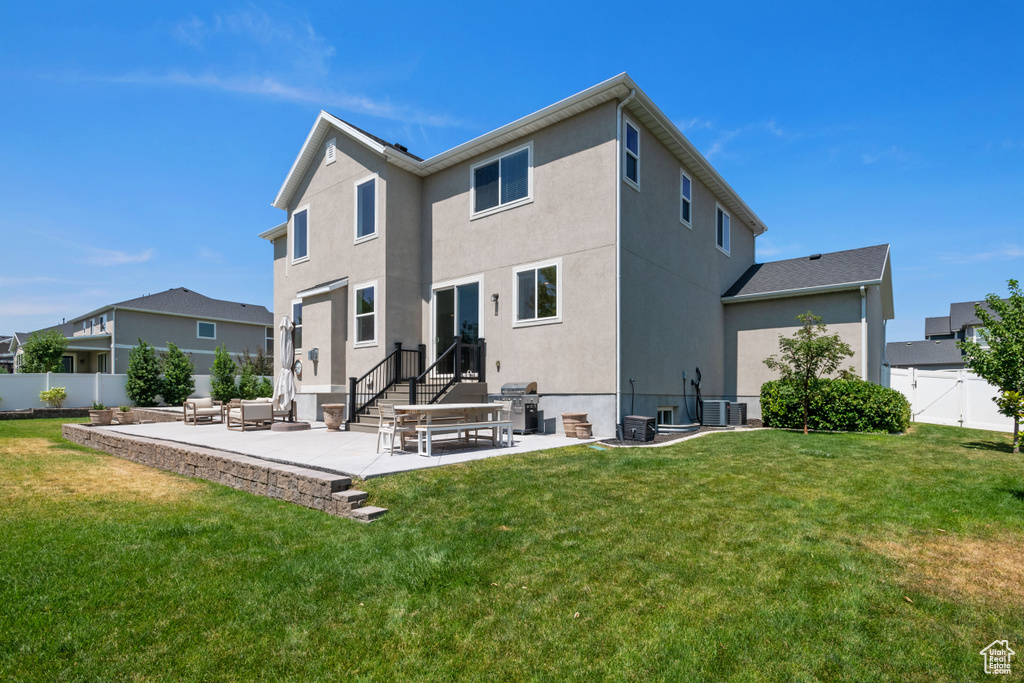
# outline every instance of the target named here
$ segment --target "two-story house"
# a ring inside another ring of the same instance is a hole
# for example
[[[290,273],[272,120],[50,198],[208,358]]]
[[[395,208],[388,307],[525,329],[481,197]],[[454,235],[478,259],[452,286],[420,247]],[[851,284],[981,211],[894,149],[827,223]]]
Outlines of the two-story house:
[[[297,401],[301,418],[315,418],[323,402],[354,402],[355,413],[393,381],[412,382],[419,403],[464,395],[465,380],[486,379],[492,393],[505,382],[538,382],[541,409],[549,419],[563,412],[588,412],[597,435],[611,435],[622,416],[631,411],[678,423],[687,421],[683,373],[702,369],[704,396],[738,397],[737,353],[760,353],[726,338],[755,324],[776,333],[791,330],[797,324],[781,301],[810,294],[825,298],[847,295],[852,283],[834,281],[842,273],[825,272],[808,288],[775,281],[770,297],[729,290],[755,265],[755,238],[766,230],[764,223],[628,75],[623,74],[426,160],[321,111],[272,205],[287,212],[287,221],[259,235],[273,243],[275,315],[292,317],[296,324],[296,357],[302,361]],[[857,326],[848,339],[863,356],[864,376],[878,382],[886,318],[893,315],[887,246],[871,252],[871,275],[855,285],[871,292],[853,297],[856,321],[868,325],[860,297],[876,299],[869,336]],[[452,388],[443,379],[464,380]]]

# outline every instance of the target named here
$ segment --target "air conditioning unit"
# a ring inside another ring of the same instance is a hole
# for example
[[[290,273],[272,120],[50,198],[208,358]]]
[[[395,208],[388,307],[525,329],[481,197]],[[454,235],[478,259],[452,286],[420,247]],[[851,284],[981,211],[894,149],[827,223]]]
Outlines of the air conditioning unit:
[[[730,403],[728,411],[728,424],[731,426],[742,426],[747,424],[747,403]]]
[[[708,426],[727,426],[729,422],[729,410],[730,402],[723,400],[703,400],[703,425]]]

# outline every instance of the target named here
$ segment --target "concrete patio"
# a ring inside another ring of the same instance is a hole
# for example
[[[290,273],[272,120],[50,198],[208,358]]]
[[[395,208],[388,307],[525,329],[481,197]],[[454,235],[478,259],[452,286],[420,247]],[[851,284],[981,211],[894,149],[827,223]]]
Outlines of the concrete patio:
[[[495,448],[485,439],[478,442],[458,443],[451,439],[435,439],[433,457],[420,457],[415,450],[415,443],[407,443],[408,452],[396,450],[393,457],[386,451],[376,453],[377,433],[328,431],[322,422],[313,422],[309,431],[277,432],[269,430],[229,431],[220,423],[187,426],[180,422],[151,423],[98,428],[126,435],[134,435],[170,442],[195,446],[338,474],[366,478],[501,456],[594,442],[552,434],[514,435],[514,446]]]

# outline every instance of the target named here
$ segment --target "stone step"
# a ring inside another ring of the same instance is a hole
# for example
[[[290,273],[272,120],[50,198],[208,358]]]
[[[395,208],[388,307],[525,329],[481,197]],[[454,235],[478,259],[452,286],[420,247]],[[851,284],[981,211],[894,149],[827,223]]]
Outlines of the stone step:
[[[354,519],[364,522],[371,522],[386,514],[388,509],[374,506],[365,506],[353,510],[351,514]]]
[[[333,493],[332,497],[339,509],[343,507],[348,510],[353,510],[362,507],[368,498],[368,493],[366,492],[353,489]]]

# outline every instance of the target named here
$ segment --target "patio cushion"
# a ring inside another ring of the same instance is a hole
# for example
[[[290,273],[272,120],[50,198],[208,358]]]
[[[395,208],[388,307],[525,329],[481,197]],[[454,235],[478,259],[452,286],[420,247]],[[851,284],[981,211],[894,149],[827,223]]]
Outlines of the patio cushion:
[[[198,416],[215,416],[221,414],[221,409],[218,407],[213,407],[201,408],[197,407],[194,411],[189,411]]]
[[[189,403],[193,404],[196,409],[209,409],[213,408],[213,400],[210,396],[205,398],[201,398],[189,399]]]

